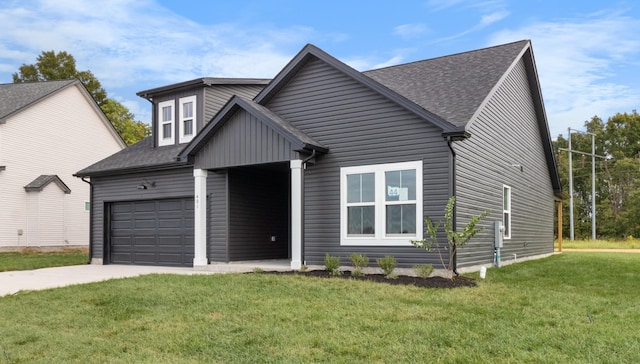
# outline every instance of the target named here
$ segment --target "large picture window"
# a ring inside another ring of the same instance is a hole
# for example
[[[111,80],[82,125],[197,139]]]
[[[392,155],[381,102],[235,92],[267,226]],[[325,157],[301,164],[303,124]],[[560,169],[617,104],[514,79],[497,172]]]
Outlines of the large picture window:
[[[158,105],[158,146],[170,145],[175,143],[175,139],[173,134],[174,126],[174,107],[175,103],[173,99],[168,101],[160,102]]]
[[[504,239],[511,239],[511,220],[512,222],[511,215],[511,188],[505,185],[503,188],[503,217],[504,235]]]
[[[192,140],[194,136],[195,123],[196,103],[196,96],[192,96],[188,97],[182,98],[179,101],[180,108],[179,113],[179,143],[186,143]]]
[[[422,239],[422,161],[351,167],[341,168],[341,245],[411,245],[409,240]]]

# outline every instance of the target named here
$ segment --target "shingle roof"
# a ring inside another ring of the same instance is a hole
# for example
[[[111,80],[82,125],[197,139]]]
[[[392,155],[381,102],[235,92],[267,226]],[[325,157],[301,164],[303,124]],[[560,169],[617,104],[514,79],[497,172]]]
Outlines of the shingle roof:
[[[425,109],[430,111],[459,127],[464,127],[481,105],[493,88],[517,58],[529,41],[524,40],[516,42],[447,56],[363,72],[363,74],[375,80]]]
[[[0,84],[0,124],[9,116],[50,95],[74,83],[80,83],[74,79],[72,80],[37,82],[4,84]]]
[[[255,85],[266,86],[270,81],[270,79],[254,78],[228,78],[204,77],[178,83],[141,91],[137,92],[137,95],[141,97],[148,98],[154,95],[170,92],[176,92],[182,89],[187,89],[195,86],[234,85]]]
[[[53,182],[57,184],[63,192],[67,194],[71,193],[71,191],[65,183],[56,175],[41,175],[24,187],[26,191],[31,192],[35,191],[39,192],[43,190],[47,185]]]
[[[113,173],[117,171],[125,171],[133,169],[140,170],[147,168],[154,168],[159,166],[168,167],[179,166],[185,163],[177,162],[177,157],[180,152],[186,145],[182,144],[158,147],[154,148],[153,137],[149,136],[141,141],[85,168],[75,174],[77,176],[103,175]]]

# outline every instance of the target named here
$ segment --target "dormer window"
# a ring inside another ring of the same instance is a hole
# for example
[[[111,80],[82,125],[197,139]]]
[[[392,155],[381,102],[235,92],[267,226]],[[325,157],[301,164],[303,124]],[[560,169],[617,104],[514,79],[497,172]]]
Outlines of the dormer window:
[[[174,132],[173,134],[174,126],[174,111],[175,103],[173,99],[168,101],[160,102],[158,105],[159,112],[158,113],[159,117],[158,140],[158,146],[170,145],[175,143]]]
[[[190,142],[194,135],[195,123],[196,101],[196,96],[192,96],[188,97],[182,98],[179,101],[179,143],[185,143]]]

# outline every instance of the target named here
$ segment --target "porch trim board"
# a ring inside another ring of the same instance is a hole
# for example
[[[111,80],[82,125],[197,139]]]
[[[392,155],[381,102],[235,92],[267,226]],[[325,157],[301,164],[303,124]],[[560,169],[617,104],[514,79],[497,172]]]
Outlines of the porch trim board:
[[[193,265],[194,267],[205,266],[208,264],[207,253],[207,223],[206,219],[207,215],[207,205],[206,201],[207,191],[207,170],[201,169],[194,169],[194,256]]]

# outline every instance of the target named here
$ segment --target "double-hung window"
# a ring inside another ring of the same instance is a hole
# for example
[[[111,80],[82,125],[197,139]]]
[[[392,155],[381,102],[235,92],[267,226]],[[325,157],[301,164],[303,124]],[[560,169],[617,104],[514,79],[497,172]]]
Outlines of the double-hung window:
[[[341,168],[341,245],[411,245],[410,240],[422,239],[423,228],[422,223],[423,200],[422,195],[422,161],[362,166]]]
[[[191,96],[189,97],[181,98],[179,101],[179,143],[186,143],[190,141],[193,137],[195,133],[195,126],[196,100],[196,96]]]
[[[168,101],[160,102],[158,105],[158,146],[170,145],[175,143],[175,139],[173,134],[174,128],[174,110],[175,100],[170,100]]]
[[[504,239],[511,239],[511,220],[512,222],[511,215],[511,187],[504,185],[503,188],[503,221],[502,221],[504,228]]]

